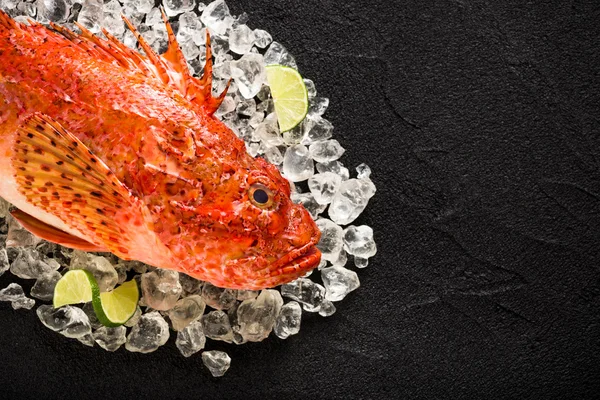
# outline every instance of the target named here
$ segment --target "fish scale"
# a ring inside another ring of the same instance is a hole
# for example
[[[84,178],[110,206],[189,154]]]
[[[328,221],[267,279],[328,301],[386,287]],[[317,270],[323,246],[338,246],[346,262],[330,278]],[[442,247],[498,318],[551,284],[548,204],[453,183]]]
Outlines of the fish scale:
[[[208,33],[205,73],[200,80],[191,76],[167,19],[163,13],[169,39],[168,51],[162,55],[154,53],[128,20],[123,18],[146,52],[145,56],[130,49],[105,31],[105,39],[95,36],[80,25],[81,35],[51,23],[50,29],[36,22],[29,26],[19,24],[1,11],[0,21],[0,195],[18,208],[14,215],[26,228],[44,239],[82,250],[110,251],[122,258],[138,260],[157,267],[177,270],[222,287],[245,289],[260,289],[291,281],[318,265],[321,253],[315,247],[321,235],[306,209],[291,202],[289,185],[276,168],[261,158],[252,158],[247,154],[243,141],[213,115],[226,94],[212,96],[212,60]]]

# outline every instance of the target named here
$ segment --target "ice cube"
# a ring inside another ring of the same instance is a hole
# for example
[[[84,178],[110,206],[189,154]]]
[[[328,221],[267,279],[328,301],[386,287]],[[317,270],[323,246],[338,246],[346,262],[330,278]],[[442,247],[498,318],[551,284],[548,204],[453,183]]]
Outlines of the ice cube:
[[[77,22],[78,22],[89,30],[94,33],[100,32],[100,29],[103,22],[104,17],[103,2],[100,0],[84,0],[80,11],[77,18]]]
[[[376,190],[374,185],[370,180],[362,179],[350,179],[345,181],[341,184],[340,188],[333,198],[328,210],[330,218],[338,224],[343,225],[349,224],[356,219],[365,208],[370,198],[374,195]]]
[[[192,322],[198,320],[204,312],[205,308],[205,303],[201,296],[197,295],[193,295],[188,297],[180,299],[168,313],[173,330],[177,331],[181,331]]]
[[[90,347],[94,347],[95,343],[94,339],[92,334],[87,334],[83,336],[76,339],[83,344]]]
[[[124,326],[128,327],[132,327],[138,324],[139,321],[142,315],[142,312],[140,307],[138,306],[132,317],[126,322],[125,322]]]
[[[342,163],[336,160],[331,162],[325,163],[317,163],[316,168],[319,173],[332,172],[337,175],[338,175],[344,180],[349,180],[349,170],[345,167],[344,167]]]
[[[230,13],[229,9],[224,0],[217,0],[210,3],[203,11],[201,16],[201,20],[209,29],[212,34],[220,35],[224,35],[233,23],[233,18]]]
[[[315,219],[325,210],[326,206],[318,203],[315,199],[312,193],[292,193],[291,198],[292,201],[297,204],[302,204],[306,210],[310,213],[313,219]]]
[[[182,330],[178,332],[176,342],[177,347],[183,356],[188,357],[203,349],[206,342],[206,338],[203,331],[202,321],[193,321]]]
[[[121,38],[125,31],[125,25],[121,17],[123,11],[121,6],[117,0],[112,0],[109,2],[104,4],[103,8],[104,14],[104,19],[102,23],[103,27],[110,33],[118,38]]]
[[[312,97],[309,101],[309,110],[308,112],[313,115],[318,115],[320,116],[324,114],[327,109],[329,105],[329,99],[324,97]]]
[[[156,350],[167,342],[169,338],[169,326],[160,313],[155,311],[142,315],[137,325],[133,327],[130,333],[127,337],[125,348],[131,352],[149,353]]]
[[[2,276],[10,267],[9,261],[6,249],[4,248],[0,248],[0,276]]]
[[[162,4],[163,4],[165,12],[167,16],[172,17],[187,11],[191,11],[195,8],[196,4],[195,0],[163,0]]]
[[[213,66],[213,77],[220,79],[228,79],[231,75],[230,63],[232,58],[228,53],[224,55],[220,55],[215,58]],[[228,110],[227,112],[223,112],[222,115],[232,111],[236,109],[236,103],[233,97],[234,91],[231,91],[227,97],[232,102],[227,106]]]
[[[309,148],[309,153],[311,157],[316,161],[321,163],[334,161],[341,157],[346,150],[341,146],[337,140],[332,139],[330,140],[320,141],[312,143]]]
[[[324,205],[328,204],[332,201],[333,197],[338,190],[342,182],[342,178],[338,175],[332,172],[327,171],[327,172],[316,174],[308,180],[308,185],[310,190],[313,195],[316,202]]]
[[[146,16],[145,24],[149,27],[158,27],[163,25],[164,24],[160,10],[155,7],[150,10]]]
[[[275,41],[273,41],[266,52],[264,58],[265,65],[277,64],[287,66],[292,68],[297,69],[297,65],[295,60],[291,54],[287,50],[283,45]]]
[[[283,161],[283,156],[280,150],[277,146],[273,146],[265,149],[265,151],[264,156],[267,161],[275,165],[280,165]]]
[[[215,114],[218,117],[222,117],[222,116],[231,112],[235,110],[236,106],[234,99],[230,96],[226,96],[218,109]]]
[[[192,41],[187,41],[182,44],[181,43],[180,47],[185,59],[187,60],[191,60],[197,58],[200,54],[200,50],[198,46]]]
[[[251,117],[256,113],[256,102],[253,98],[251,99],[247,99],[240,97],[236,97],[237,106],[236,107],[236,112],[240,115]]]
[[[179,273],[179,280],[182,287],[184,293],[189,294],[200,294],[204,283],[203,281],[193,278],[183,273]]]
[[[134,8],[140,13],[143,14],[147,14],[151,11],[154,6],[155,2],[152,0],[123,0],[123,4],[129,4]]]
[[[284,143],[289,146],[301,143],[304,137],[304,123],[302,122],[294,128],[288,131],[283,132],[282,136]]]
[[[259,124],[256,130],[256,134],[266,146],[277,146],[283,144],[283,140],[278,127],[277,117],[275,113],[271,113],[267,115],[261,124]]]
[[[61,266],[56,262],[48,262],[42,261],[42,257],[37,250],[30,248],[18,248],[18,254],[10,266],[11,273],[23,279],[37,279],[43,275],[58,270]]]
[[[114,266],[104,257],[100,256],[96,256],[75,250],[68,269],[83,269],[91,273],[95,278],[102,293],[114,289],[118,281],[119,276]]]
[[[274,332],[276,336],[282,339],[285,339],[291,335],[297,334],[300,330],[302,310],[298,302],[292,301],[282,306],[280,313],[277,318],[274,328]]]
[[[226,310],[232,307],[236,302],[236,291],[232,289],[225,289],[217,287],[208,282],[206,282],[203,287],[202,292],[202,297],[207,305],[218,310]]]
[[[231,324],[228,315],[224,312],[220,310],[216,310],[203,315],[201,319],[205,336],[211,339],[224,341],[230,343],[233,341],[233,334]]]
[[[296,280],[281,286],[281,292],[282,296],[290,298],[303,304],[305,310],[311,312],[318,312],[325,298],[325,288],[322,286],[306,278],[300,278]]]
[[[244,341],[258,342],[266,339],[272,330],[283,303],[280,293],[275,290],[262,290],[257,298],[243,301],[237,309],[237,324],[240,328],[236,330],[242,337]]]
[[[298,144],[300,145],[294,145],[288,148],[285,153],[283,163],[283,172],[286,178],[293,182],[298,182],[303,181],[314,175],[314,164],[312,159],[310,158],[308,149],[304,145]]]
[[[255,45],[260,48],[264,48],[268,46],[272,41],[272,37],[267,31],[260,29],[256,29],[252,32],[254,32],[255,40]]]
[[[321,218],[315,221],[321,232],[321,237],[317,247],[322,252],[322,259],[333,262],[338,258],[343,246],[343,230],[340,226],[328,219],[324,218]]]
[[[166,311],[172,308],[178,300],[182,292],[182,289],[177,271],[158,269],[155,271],[143,274],[141,278],[141,287],[145,304],[154,309]]]
[[[103,326],[99,321],[94,310],[92,302],[90,302],[83,304],[81,308],[83,312],[87,315],[89,321],[92,329],[97,329]]]
[[[336,311],[336,308],[332,302],[328,300],[325,300],[321,305],[321,307],[319,311],[319,315],[326,317],[333,315]]]
[[[56,309],[50,305],[41,305],[36,311],[39,318],[44,325],[50,329],[70,338],[79,338],[91,334],[91,327],[89,319],[85,312],[80,308],[70,306],[66,306]]]
[[[19,284],[15,283],[11,283],[10,285],[0,291],[0,301],[12,302],[10,303],[15,310],[23,308],[28,310],[32,308],[35,304],[34,300],[26,297],[24,292],[22,288]]]
[[[304,135],[302,143],[308,145],[319,141],[323,141],[328,139],[332,137],[333,130],[333,126],[330,121],[323,118],[317,114],[308,114],[305,120],[303,125],[304,129]]]
[[[1,8],[6,11],[7,10],[14,10],[16,7],[17,9],[18,1],[16,0],[0,0],[0,8]]]
[[[231,51],[235,53],[243,55],[250,52],[255,41],[255,35],[253,31],[245,24],[241,24],[233,27],[229,34],[229,46]]]
[[[204,364],[209,370],[214,377],[218,377],[223,376],[230,366],[231,358],[225,352],[213,350],[214,351],[206,351],[202,353],[202,359]]]
[[[246,142],[246,147],[247,151],[250,156],[255,157],[258,155],[260,147],[260,143],[255,142],[251,142],[251,143]]]
[[[363,258],[354,256],[354,263],[357,268],[365,268],[368,266],[369,262],[368,258]]]
[[[321,274],[326,291],[325,299],[333,302],[340,301],[347,296],[346,295],[360,286],[360,283],[356,272],[337,266],[335,266],[321,269]]]
[[[238,290],[237,293],[237,300],[240,301],[254,299],[258,296],[259,292],[260,291],[250,290]]]
[[[177,40],[180,45],[189,41],[194,41],[195,44],[202,44],[205,42],[205,36],[197,39],[201,39],[200,43],[196,43],[193,37],[200,35],[202,28],[202,24],[198,17],[194,12],[189,11],[185,12],[179,16],[179,29],[177,33]]]
[[[266,72],[264,66],[264,60],[262,55],[254,53],[244,54],[239,60],[230,62],[231,74],[237,85],[240,93],[244,98],[249,99],[254,97],[260,90],[262,86],[266,81]]]
[[[37,0],[37,18],[40,22],[45,23],[49,21],[58,23],[62,23],[66,22],[69,16],[70,10],[71,5],[65,0]]]
[[[332,261],[331,262],[332,265],[337,266],[345,266],[347,262],[348,258],[347,252],[346,251],[342,249],[339,254],[338,258],[336,260]]]
[[[127,342],[126,333],[126,329],[124,326],[112,327],[106,327],[104,326],[97,329],[92,335],[95,342],[102,348],[107,351],[112,352],[116,351],[120,347]]]
[[[7,201],[0,197],[0,218],[5,218],[9,215],[10,203],[7,202]]]
[[[371,169],[364,163],[362,163],[356,167],[357,175],[358,173],[357,178],[360,179],[369,179],[371,174]]]
[[[52,301],[54,294],[54,289],[57,282],[61,279],[62,275],[57,271],[52,271],[41,275],[37,280],[30,292],[31,296],[45,301]]]
[[[309,79],[304,78],[303,80],[308,93],[308,95],[309,99],[317,96],[317,93],[315,85],[313,81]]]
[[[371,227],[364,225],[360,226],[349,226],[344,231],[344,248],[352,255],[362,258],[368,258],[374,256],[377,251],[376,245],[373,238],[373,231]]]
[[[41,240],[22,227],[18,221],[9,214],[6,218],[6,221],[8,225],[8,234],[6,240],[6,248],[15,247],[29,247],[36,246]]]

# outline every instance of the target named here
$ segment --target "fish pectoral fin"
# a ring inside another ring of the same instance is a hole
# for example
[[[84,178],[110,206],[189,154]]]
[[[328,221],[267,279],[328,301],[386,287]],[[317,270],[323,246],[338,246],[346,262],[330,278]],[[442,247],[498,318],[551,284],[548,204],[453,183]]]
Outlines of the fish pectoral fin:
[[[11,212],[11,215],[28,231],[42,239],[67,247],[84,251],[104,252],[108,252],[109,250],[101,246],[96,245],[63,231],[48,224],[18,209]]]
[[[75,136],[47,115],[37,113],[27,118],[17,130],[13,150],[12,163],[19,192],[34,206],[57,217],[70,228],[80,232],[95,245],[102,247],[124,258],[128,257],[128,234],[123,228],[134,224],[141,225],[143,221],[139,200],[132,195],[102,160],[95,156],[91,150]]]

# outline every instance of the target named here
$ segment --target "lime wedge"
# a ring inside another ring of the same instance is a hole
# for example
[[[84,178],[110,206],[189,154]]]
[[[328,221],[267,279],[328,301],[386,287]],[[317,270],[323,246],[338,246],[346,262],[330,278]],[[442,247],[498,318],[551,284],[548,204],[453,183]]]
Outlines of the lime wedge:
[[[268,65],[266,68],[267,78],[270,88],[281,133],[282,132],[289,131],[298,125],[305,117],[308,111],[308,92],[301,76],[295,69],[280,65]]]
[[[71,270],[66,273],[57,283],[54,290],[53,303],[54,308],[58,308],[66,305],[90,302],[93,297],[93,292],[99,292],[99,289],[95,279],[90,272],[83,270]]]
[[[137,284],[134,279],[124,283],[110,292],[94,292],[92,301],[94,310],[98,319],[104,326],[111,327],[116,327],[122,325],[130,319],[134,314],[138,304],[139,296],[139,292]]]

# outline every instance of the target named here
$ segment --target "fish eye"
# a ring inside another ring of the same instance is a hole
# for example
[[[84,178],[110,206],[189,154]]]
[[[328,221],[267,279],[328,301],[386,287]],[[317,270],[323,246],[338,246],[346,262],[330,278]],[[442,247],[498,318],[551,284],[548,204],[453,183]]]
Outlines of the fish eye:
[[[259,183],[255,183],[250,186],[249,191],[249,198],[252,204],[260,208],[268,208],[272,205],[273,201],[273,194],[269,188],[264,185]]]

